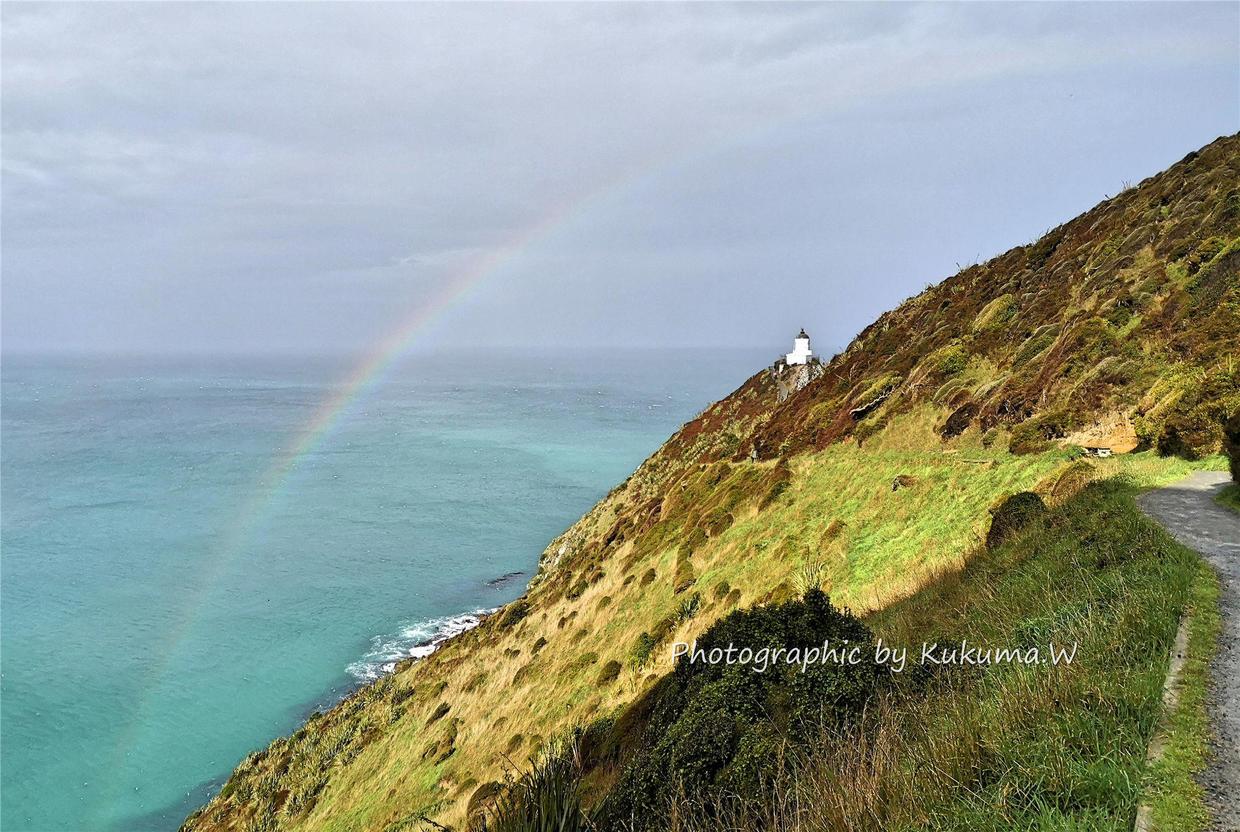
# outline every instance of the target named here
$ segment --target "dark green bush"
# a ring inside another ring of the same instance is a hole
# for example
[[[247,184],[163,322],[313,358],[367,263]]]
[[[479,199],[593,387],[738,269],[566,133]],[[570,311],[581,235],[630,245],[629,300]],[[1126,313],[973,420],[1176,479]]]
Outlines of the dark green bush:
[[[645,665],[648,661],[656,645],[656,639],[649,633],[643,631],[637,638],[631,653],[630,661],[632,665],[639,668]]]
[[[1012,495],[1003,500],[998,506],[991,510],[992,519],[986,542],[987,548],[994,549],[1011,539],[1037,519],[1046,514],[1047,510],[1042,498],[1033,492],[1024,491]]]
[[[600,671],[596,681],[596,687],[603,687],[608,685],[618,677],[622,667],[621,662],[614,660],[609,660]]]
[[[526,617],[529,611],[529,602],[523,598],[515,601],[506,606],[499,620],[498,625],[500,629],[510,629]]]
[[[773,661],[764,672],[756,672],[754,664],[690,662],[681,658],[673,672],[615,720],[606,748],[629,749],[619,779],[596,813],[600,828],[656,829],[667,820],[659,812],[673,796],[683,794],[707,807],[721,793],[760,794],[764,772],[774,771],[775,756],[786,740],[805,740],[824,723],[839,724],[855,719],[887,673],[868,660],[870,633],[858,619],[833,607],[824,593],[816,589],[790,602],[734,612],[715,623],[696,643],[708,656],[711,650],[781,648],[821,648],[823,643],[857,645],[865,658],[857,664],[813,663],[802,672],[802,666]]]
[[[1226,449],[1229,459],[1229,468],[1233,481],[1240,483],[1240,409],[1237,409],[1224,425],[1224,430]]]

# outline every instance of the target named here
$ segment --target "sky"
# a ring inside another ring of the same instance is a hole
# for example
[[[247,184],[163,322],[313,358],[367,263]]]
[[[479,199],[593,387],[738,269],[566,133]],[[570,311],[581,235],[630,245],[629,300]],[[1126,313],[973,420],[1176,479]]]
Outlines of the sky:
[[[822,345],[840,347],[881,312],[965,266],[1024,243],[1240,125],[1240,3],[1204,4],[472,4],[2,4],[0,330],[4,352],[201,353],[368,353],[383,349],[769,346],[774,357],[802,326]]]

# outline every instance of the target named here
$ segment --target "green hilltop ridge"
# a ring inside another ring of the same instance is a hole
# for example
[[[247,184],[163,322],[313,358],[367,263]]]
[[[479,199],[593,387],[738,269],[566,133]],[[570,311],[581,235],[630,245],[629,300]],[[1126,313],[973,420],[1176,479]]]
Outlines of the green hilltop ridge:
[[[365,829],[478,828],[580,828],[585,812],[603,829],[1045,828],[1070,821],[1079,829],[1131,828],[1166,655],[1181,611],[1210,594],[1200,561],[1141,518],[1131,503],[1135,489],[1220,463],[1225,423],[1240,407],[1240,136],[1224,137],[1031,243],[953,275],[877,319],[803,389],[784,397],[766,369],[692,420],[548,548],[526,594],[423,661],[410,662],[242,762],[215,798],[185,821],[185,830]],[[1077,639],[1083,657],[1071,666],[891,674],[872,667],[761,676],[672,663],[672,642],[813,644],[827,638],[919,642],[926,632],[938,638],[1029,644]],[[563,811],[563,825],[522,825],[538,805]],[[1084,460],[1079,446],[1113,447],[1110,459]]]

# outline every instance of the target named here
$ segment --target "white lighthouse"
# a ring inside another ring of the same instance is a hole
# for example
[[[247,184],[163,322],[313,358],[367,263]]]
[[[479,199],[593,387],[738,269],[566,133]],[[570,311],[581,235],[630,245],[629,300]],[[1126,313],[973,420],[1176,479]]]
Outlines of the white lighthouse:
[[[792,352],[786,354],[785,361],[787,365],[804,365],[810,362],[813,354],[810,345],[810,339],[806,332],[802,328],[794,340],[794,348]]]

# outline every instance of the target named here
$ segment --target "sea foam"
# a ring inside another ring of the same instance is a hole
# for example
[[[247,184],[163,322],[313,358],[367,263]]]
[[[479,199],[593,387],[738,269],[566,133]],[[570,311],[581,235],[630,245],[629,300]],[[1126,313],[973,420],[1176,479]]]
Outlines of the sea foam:
[[[431,655],[449,639],[478,626],[485,616],[494,612],[499,608],[487,608],[461,614],[418,621],[403,627],[396,635],[373,637],[371,648],[363,657],[347,666],[346,671],[360,682],[370,682],[393,672],[400,661],[410,658],[421,659]]]

